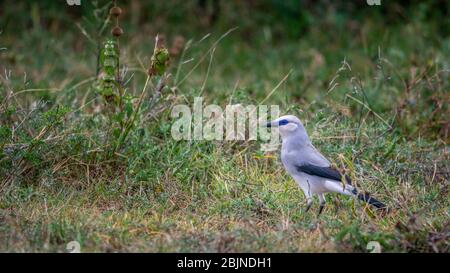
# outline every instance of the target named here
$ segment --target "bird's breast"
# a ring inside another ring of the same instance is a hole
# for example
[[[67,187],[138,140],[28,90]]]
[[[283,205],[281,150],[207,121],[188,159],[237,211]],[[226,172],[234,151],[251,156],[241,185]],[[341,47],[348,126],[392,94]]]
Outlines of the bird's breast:
[[[285,152],[283,153],[282,151],[281,156],[281,160],[286,171],[292,176],[296,175],[297,173],[295,162],[289,153]]]

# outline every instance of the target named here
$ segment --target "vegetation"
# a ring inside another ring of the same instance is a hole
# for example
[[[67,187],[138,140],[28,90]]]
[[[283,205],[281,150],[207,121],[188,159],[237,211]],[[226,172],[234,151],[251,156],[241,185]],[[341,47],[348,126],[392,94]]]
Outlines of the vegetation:
[[[81,6],[65,6],[64,1],[1,1],[0,11],[0,252],[66,252],[66,243],[75,240],[81,243],[81,251],[214,252],[365,252],[368,241],[378,241],[385,252],[449,252],[450,108],[450,46],[447,1],[411,1],[404,5],[383,1],[380,7],[344,1],[254,1],[172,1],[83,1]],[[314,208],[306,214],[303,194],[282,167],[278,152],[261,152],[261,141],[175,141],[171,135],[171,108],[177,104],[191,104],[196,96],[203,96],[206,103],[276,104],[284,114],[295,114],[303,120],[315,145],[337,165],[347,170],[363,188],[393,208],[392,213],[381,215],[367,209],[364,204],[344,196],[329,195],[326,209],[320,218]]]

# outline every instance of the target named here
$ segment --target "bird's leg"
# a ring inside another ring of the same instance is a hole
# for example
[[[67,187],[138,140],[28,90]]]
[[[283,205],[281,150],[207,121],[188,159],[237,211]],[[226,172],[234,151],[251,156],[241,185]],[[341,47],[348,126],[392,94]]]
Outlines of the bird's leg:
[[[308,212],[312,205],[313,201],[312,197],[308,196],[310,197],[307,197],[307,205],[305,211],[305,213]]]
[[[320,215],[322,212],[325,206],[326,202],[324,194],[323,193],[318,195],[320,202],[320,206],[318,215]]]
[[[310,185],[308,180],[306,180],[307,184],[307,188],[304,184],[302,185],[300,185],[302,189],[307,200],[307,205],[305,211],[305,213],[308,212],[312,205],[313,201],[313,197],[311,192]]]

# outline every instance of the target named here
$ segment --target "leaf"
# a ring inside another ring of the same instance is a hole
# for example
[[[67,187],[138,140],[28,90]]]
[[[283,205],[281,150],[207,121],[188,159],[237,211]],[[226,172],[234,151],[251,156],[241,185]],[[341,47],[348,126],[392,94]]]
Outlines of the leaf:
[[[119,128],[115,128],[113,131],[113,135],[117,138],[119,138],[121,133],[121,130]]]
[[[129,100],[125,105],[125,110],[128,118],[131,117],[131,116],[133,112],[133,105]]]

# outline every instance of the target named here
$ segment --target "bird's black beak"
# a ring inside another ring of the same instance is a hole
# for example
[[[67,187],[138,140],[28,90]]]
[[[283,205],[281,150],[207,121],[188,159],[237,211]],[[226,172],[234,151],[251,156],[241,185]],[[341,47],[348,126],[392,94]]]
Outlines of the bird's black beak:
[[[267,122],[265,127],[272,127],[272,126],[271,122]]]

